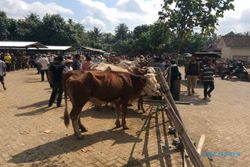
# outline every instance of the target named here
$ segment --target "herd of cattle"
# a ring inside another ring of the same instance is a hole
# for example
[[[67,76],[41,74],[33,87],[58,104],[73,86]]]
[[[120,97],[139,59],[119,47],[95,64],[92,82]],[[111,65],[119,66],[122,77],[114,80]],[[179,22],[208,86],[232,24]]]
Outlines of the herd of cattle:
[[[91,71],[72,71],[64,75],[64,78],[65,104],[64,121],[66,126],[70,125],[69,124],[69,120],[71,119],[75,135],[78,139],[82,138],[81,132],[86,132],[87,130],[81,122],[80,119],[80,113],[84,105],[89,101],[93,102],[94,104],[111,103],[115,106],[116,119],[115,124],[115,128],[118,128],[122,126],[123,129],[128,129],[126,122],[127,106],[134,100],[138,99],[138,106],[143,109],[142,102],[142,96],[148,95],[149,96],[155,96],[159,95],[159,85],[156,79],[156,75],[155,71],[153,67],[146,67],[142,68],[136,67],[136,61],[123,61],[118,64],[114,65],[113,64],[101,63],[93,66]],[[68,111],[68,107],[67,100],[68,96],[72,104],[72,109],[69,115]],[[120,111],[122,116],[122,120],[120,124]]]

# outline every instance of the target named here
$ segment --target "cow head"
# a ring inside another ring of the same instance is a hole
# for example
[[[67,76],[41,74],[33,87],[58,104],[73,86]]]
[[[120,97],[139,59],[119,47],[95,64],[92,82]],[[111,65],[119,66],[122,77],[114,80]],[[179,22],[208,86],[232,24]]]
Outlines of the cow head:
[[[159,88],[160,90],[160,86],[158,82],[157,83],[156,75],[152,73],[149,73],[144,75],[146,79],[146,84],[144,88],[145,89],[143,89],[146,94],[146,95],[153,96],[158,96],[160,95]]]

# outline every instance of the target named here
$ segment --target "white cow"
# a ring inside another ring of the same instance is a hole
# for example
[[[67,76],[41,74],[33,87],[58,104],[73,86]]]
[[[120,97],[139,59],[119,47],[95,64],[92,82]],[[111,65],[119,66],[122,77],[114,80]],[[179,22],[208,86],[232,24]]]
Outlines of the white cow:
[[[144,75],[142,76],[146,77],[146,84],[142,95],[153,96],[157,96],[160,94],[159,91],[160,84],[157,82],[156,75],[155,71],[153,67],[147,67],[140,69],[134,66],[124,66],[124,67],[116,65],[105,63],[101,63],[93,66],[92,65],[92,70],[107,71],[111,71],[126,72],[133,73],[137,75]],[[140,97],[138,103],[138,109],[142,109],[144,113],[144,110],[142,102],[142,97]],[[127,62],[129,62],[128,60]]]

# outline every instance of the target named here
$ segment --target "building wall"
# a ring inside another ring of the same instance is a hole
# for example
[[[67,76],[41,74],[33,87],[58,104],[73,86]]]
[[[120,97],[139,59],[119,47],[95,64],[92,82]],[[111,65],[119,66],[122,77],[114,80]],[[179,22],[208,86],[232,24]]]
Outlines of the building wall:
[[[221,39],[217,45],[217,48],[220,49],[221,49],[222,58],[233,59],[246,61],[250,62],[250,48],[239,48],[227,47],[223,39]]]
[[[246,61],[250,61],[250,48],[231,48],[231,55],[233,59],[236,59]]]
[[[231,52],[231,48],[224,45],[223,46],[221,49],[222,58],[232,59],[233,58]]]

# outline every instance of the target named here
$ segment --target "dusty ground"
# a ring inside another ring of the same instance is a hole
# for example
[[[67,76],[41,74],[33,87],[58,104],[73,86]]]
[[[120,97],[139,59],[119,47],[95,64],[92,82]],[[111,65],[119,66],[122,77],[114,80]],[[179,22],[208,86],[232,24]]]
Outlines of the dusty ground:
[[[202,85],[198,85],[196,92],[196,94],[190,97],[186,95],[186,82],[183,81],[182,92],[183,95],[181,100],[189,102],[193,105],[178,105],[178,107],[184,120],[186,127],[190,136],[196,141],[198,140],[201,134],[205,134],[206,136],[205,146],[203,150],[205,152],[240,152],[240,156],[236,157],[214,157],[214,161],[217,166],[227,167],[236,166],[246,167],[250,166],[250,130],[249,132],[250,124],[250,105],[249,101],[250,97],[250,82],[245,82],[234,79],[232,81],[222,80],[220,78],[216,78],[215,83],[215,89],[212,94],[212,98],[208,100],[202,100],[203,96],[203,92]]]
[[[148,110],[146,114],[141,114],[130,109],[128,113],[127,125],[130,129],[126,131],[120,129],[116,130],[111,130],[114,126],[115,116],[113,112],[110,108],[105,108],[98,112],[93,108],[87,106],[81,116],[81,120],[88,129],[86,134],[84,140],[79,141],[72,135],[73,131],[71,126],[67,129],[64,125],[62,117],[64,109],[63,107],[57,108],[55,107],[47,108],[50,91],[48,83],[40,81],[40,76],[35,74],[35,71],[19,71],[8,73],[6,79],[7,91],[0,90],[0,104],[1,108],[0,115],[0,166],[59,166],[57,167],[66,166],[78,167],[93,166],[156,166],[180,166],[180,154],[172,146],[169,150],[169,142],[172,141],[171,136],[167,136],[167,131],[169,124],[165,115],[162,111]]]
[[[172,140],[172,136],[167,136],[167,132],[168,124],[166,116],[161,111],[157,112],[148,110],[146,114],[141,114],[130,109],[128,115],[127,123],[130,129],[126,131],[119,130],[111,130],[114,126],[114,113],[108,108],[104,108],[100,113],[92,108],[87,107],[81,118],[84,124],[89,130],[85,135],[85,139],[80,141],[75,139],[72,135],[72,128],[65,129],[62,118],[64,107],[59,108],[53,107],[47,109],[47,102],[50,92],[49,85],[45,82],[40,82],[39,75],[35,75],[35,71],[19,71],[8,73],[6,80],[8,91],[3,91],[0,87],[0,107],[0,166],[181,166],[179,159],[181,155],[172,147],[168,150]],[[192,102],[192,105],[177,105],[182,116],[188,132],[194,141],[198,141],[201,134],[206,134],[205,146],[203,151],[219,151],[240,152],[240,157],[217,157],[213,159],[216,166],[239,166],[246,167],[250,165],[250,134],[249,130],[250,124],[250,103],[249,105],[250,94],[249,83],[237,81],[223,81],[216,78],[216,88],[211,99],[206,101],[202,100],[202,89],[198,88],[195,95],[190,97],[186,95],[185,85],[182,86],[182,92],[181,101]]]

